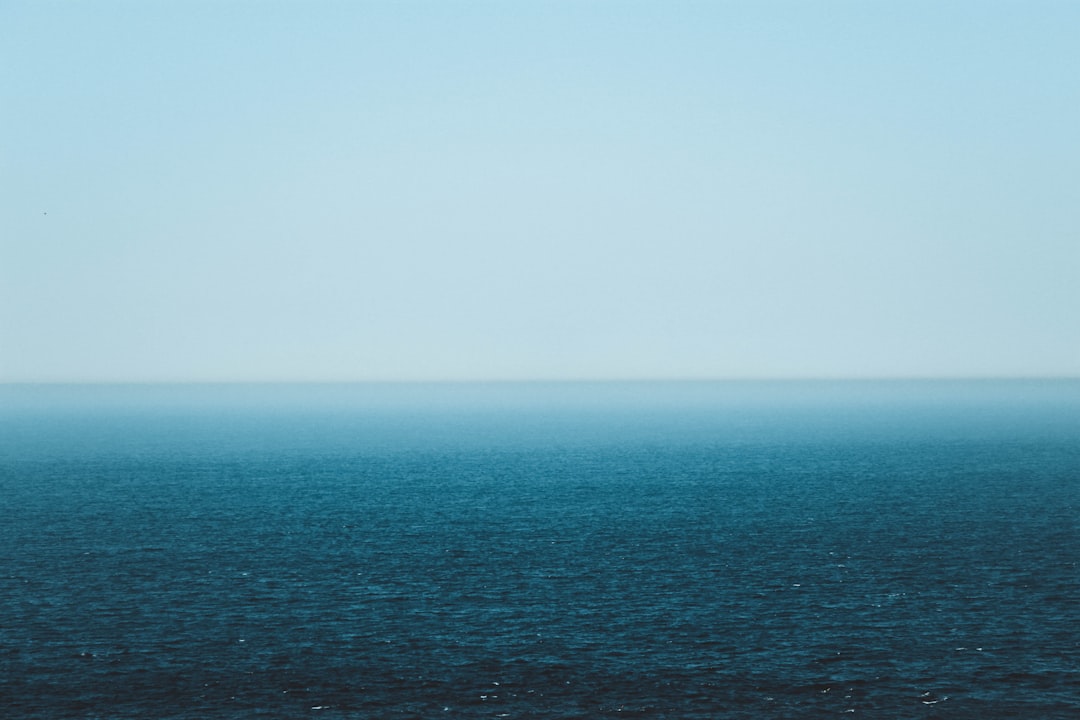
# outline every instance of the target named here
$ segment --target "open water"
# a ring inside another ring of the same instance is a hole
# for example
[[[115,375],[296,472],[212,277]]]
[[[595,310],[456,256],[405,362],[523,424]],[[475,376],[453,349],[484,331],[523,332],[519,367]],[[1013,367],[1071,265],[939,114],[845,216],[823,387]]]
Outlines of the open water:
[[[928,382],[273,386],[0,386],[0,716],[7,718],[818,718],[1080,718],[1080,387],[1078,381]]]

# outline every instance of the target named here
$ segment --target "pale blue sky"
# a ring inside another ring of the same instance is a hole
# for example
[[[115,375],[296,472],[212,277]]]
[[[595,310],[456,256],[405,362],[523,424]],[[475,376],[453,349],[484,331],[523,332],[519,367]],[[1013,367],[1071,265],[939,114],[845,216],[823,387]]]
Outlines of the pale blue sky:
[[[48,2],[7,0],[0,10],[0,381],[370,380],[1080,375],[1080,2],[588,2]]]

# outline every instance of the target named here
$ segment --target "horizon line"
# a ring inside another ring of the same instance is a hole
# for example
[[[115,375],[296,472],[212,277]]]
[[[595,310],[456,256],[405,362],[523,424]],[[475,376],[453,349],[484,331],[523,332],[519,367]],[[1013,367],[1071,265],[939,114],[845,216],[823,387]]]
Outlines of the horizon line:
[[[987,382],[1080,381],[1080,374],[1070,375],[897,375],[835,376],[825,375],[781,376],[647,377],[604,378],[581,377],[577,378],[429,378],[371,379],[331,379],[327,380],[299,379],[240,380],[236,379],[74,380],[0,380],[0,386],[144,386],[273,385],[477,385],[546,384],[637,384],[684,383],[839,382]]]

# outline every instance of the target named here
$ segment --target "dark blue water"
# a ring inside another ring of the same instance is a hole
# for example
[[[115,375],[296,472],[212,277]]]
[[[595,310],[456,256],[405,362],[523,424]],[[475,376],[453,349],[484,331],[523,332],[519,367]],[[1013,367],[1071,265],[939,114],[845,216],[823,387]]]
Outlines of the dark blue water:
[[[15,718],[560,718],[605,717],[704,718],[1080,718],[1080,381],[942,383],[722,383],[573,385],[1,387],[0,400],[0,715]]]

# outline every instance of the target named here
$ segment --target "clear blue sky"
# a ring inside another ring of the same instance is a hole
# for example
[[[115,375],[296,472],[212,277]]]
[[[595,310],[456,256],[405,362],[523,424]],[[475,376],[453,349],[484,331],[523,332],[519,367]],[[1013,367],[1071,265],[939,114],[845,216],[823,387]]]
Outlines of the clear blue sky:
[[[1080,375],[1080,3],[1027,1],[557,2],[109,2],[6,1],[0,13],[0,381],[369,380]]]

